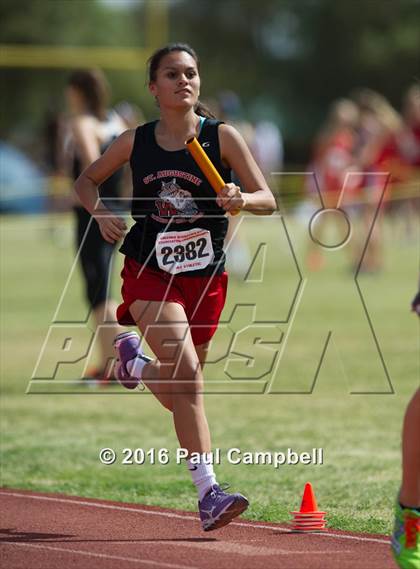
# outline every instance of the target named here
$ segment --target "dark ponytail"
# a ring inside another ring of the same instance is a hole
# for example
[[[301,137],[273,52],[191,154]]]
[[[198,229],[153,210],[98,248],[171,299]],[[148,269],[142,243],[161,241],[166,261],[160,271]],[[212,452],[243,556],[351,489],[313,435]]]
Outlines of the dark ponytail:
[[[203,117],[212,119],[216,119],[216,117],[211,111],[208,107],[199,100],[198,100],[194,110],[196,114]]]
[[[162,58],[170,53],[181,51],[188,53],[195,61],[198,70],[200,66],[198,57],[194,49],[187,44],[183,43],[170,43],[154,52],[148,61],[148,75],[149,83],[156,81],[157,72]],[[198,100],[194,110],[200,116],[215,119],[215,116],[208,107]]]

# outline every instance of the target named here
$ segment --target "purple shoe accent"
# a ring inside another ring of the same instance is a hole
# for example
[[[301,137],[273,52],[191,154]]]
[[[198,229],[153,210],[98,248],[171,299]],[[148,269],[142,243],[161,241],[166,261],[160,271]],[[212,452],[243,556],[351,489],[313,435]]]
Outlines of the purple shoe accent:
[[[228,494],[218,485],[214,484],[199,504],[199,512],[202,525],[204,531],[211,531],[222,527],[226,525],[234,518],[239,515],[248,508],[249,502],[244,496],[238,493]]]
[[[128,372],[126,366],[129,361],[137,357],[142,355],[140,347],[140,338],[138,334],[134,332],[125,332],[119,335],[115,338],[114,345],[117,355],[119,361],[115,368],[115,374],[116,378],[122,386],[128,389],[134,389],[139,385],[140,380],[131,376]]]

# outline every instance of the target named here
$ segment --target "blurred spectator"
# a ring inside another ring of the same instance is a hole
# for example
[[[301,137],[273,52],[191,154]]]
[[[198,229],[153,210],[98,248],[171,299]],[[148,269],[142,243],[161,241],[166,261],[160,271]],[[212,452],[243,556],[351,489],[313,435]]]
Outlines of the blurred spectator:
[[[410,87],[405,95],[403,102],[403,126],[397,137],[397,145],[400,156],[404,161],[408,168],[405,179],[407,190],[406,195],[402,195],[404,206],[403,211],[405,215],[407,235],[411,236],[414,234],[418,223],[418,217],[420,210],[420,197],[418,194],[418,185],[420,181],[420,85],[417,84]]]
[[[318,191],[315,185],[317,183],[321,192],[324,208],[336,208],[343,185],[346,179],[346,202],[349,197],[348,193],[356,192],[360,183],[360,177],[355,173],[345,179],[350,172],[357,170],[354,154],[357,139],[356,130],[359,118],[359,113],[355,104],[347,99],[339,99],[332,104],[326,122],[322,127],[315,141],[312,162],[308,169],[316,175],[307,177],[309,185],[308,190],[313,194]],[[319,270],[325,264],[320,247],[311,241],[309,247],[307,255],[307,265],[310,270]],[[325,218],[321,217],[318,224],[317,233],[320,238],[325,231]],[[318,197],[316,193],[316,202],[318,206]]]
[[[420,85],[414,85],[410,87],[405,95],[403,103],[403,115],[404,123],[402,131],[399,136],[398,141],[398,146],[401,154],[408,163],[416,168],[420,168]]]
[[[403,124],[400,116],[397,112],[383,96],[369,89],[362,89],[355,92],[355,99],[360,109],[360,117],[358,159],[360,165],[372,173],[366,175],[365,184],[367,190],[374,189],[381,183],[377,181],[376,173],[385,171],[390,172],[395,181],[401,176],[401,162],[397,144],[397,139],[402,129]]]
[[[71,73],[66,90],[66,98],[70,113],[67,149],[71,156],[71,173],[75,181],[82,171],[99,157],[116,137],[126,130],[126,124],[116,112],[108,110],[109,87],[103,74],[98,70],[81,70]],[[104,240],[100,232],[98,224],[82,206],[74,205],[74,211],[76,222],[76,243],[84,281],[86,299],[92,311],[99,332],[98,336],[101,350],[101,360],[98,368],[87,372],[86,377],[106,382],[109,374],[109,364],[113,359],[113,339],[123,330],[116,324],[116,312],[117,304],[109,296],[109,285],[112,259],[115,245]],[[122,171],[117,171],[99,188],[100,198],[104,199],[108,208],[120,210],[122,205],[119,200]]]
[[[326,123],[322,127],[315,141],[313,159],[311,166],[322,194],[325,208],[333,208],[337,206],[337,202],[347,174],[357,168],[354,155],[357,138],[356,131],[359,119],[359,113],[355,104],[347,99],[339,99],[332,104]],[[351,176],[350,182],[351,186],[345,190],[356,189],[361,181],[355,176]],[[316,188],[311,187],[312,191]]]
[[[363,221],[365,225],[365,231],[361,232],[362,235],[367,235],[372,224],[385,186],[401,180],[404,175],[404,166],[398,151],[397,138],[402,129],[402,120],[399,114],[383,96],[369,89],[358,89],[353,96],[360,109],[360,121],[358,135],[357,158],[361,170],[365,173],[362,186]],[[380,271],[383,265],[382,242],[382,210],[377,217],[364,256],[360,271],[372,273]],[[360,252],[364,250],[365,242],[360,242],[359,247]],[[390,188],[387,192],[386,197],[391,197]]]

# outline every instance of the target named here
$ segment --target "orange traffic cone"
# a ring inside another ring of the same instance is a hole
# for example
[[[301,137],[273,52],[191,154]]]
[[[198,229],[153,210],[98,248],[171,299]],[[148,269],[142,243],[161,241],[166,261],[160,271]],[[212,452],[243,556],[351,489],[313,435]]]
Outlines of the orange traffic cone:
[[[306,483],[301,504],[300,511],[298,512],[290,512],[293,516],[293,523],[292,530],[299,532],[308,532],[321,531],[325,530],[325,526],[326,522],[324,518],[325,512],[319,511],[313,489],[311,483]]]

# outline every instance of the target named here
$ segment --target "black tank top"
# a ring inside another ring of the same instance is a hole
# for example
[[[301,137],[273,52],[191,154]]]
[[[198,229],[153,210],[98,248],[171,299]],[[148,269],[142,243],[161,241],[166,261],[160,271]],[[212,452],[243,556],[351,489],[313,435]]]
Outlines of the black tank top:
[[[155,128],[158,121],[154,121],[137,128],[130,160],[133,184],[132,216],[136,222],[126,236],[120,251],[140,263],[150,267],[185,276],[202,276],[223,273],[225,257],[223,250],[223,245],[228,223],[225,211],[216,204],[216,194],[187,150],[166,151],[157,144],[155,136]],[[231,171],[223,166],[220,155],[218,132],[219,121],[205,118],[202,122],[198,140],[226,183],[231,182]]]

